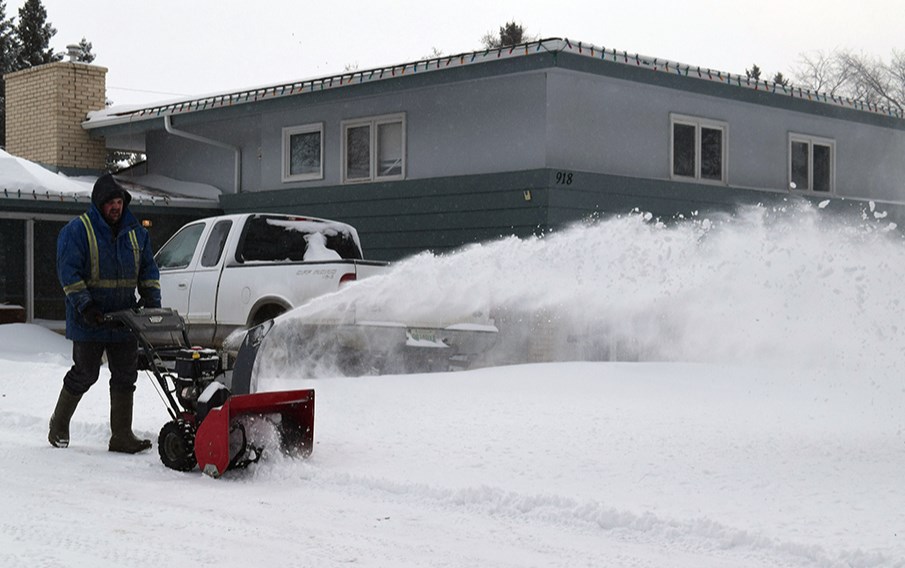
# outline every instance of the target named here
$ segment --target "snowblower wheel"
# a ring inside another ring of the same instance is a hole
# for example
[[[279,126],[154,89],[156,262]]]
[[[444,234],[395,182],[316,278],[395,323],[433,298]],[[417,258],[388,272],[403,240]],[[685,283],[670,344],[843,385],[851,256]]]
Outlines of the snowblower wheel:
[[[158,448],[160,459],[165,466],[174,470],[187,472],[193,470],[197,464],[194,448],[195,442],[195,431],[193,426],[184,420],[177,420],[166,423],[161,429],[158,440]]]

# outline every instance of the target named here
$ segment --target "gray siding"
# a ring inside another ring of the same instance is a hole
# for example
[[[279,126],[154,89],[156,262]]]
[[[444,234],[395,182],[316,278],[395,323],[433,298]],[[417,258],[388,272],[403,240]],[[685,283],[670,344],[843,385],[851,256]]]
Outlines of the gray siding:
[[[786,192],[788,182],[788,135],[794,133],[833,139],[836,144],[836,192],[837,196],[905,201],[905,136],[900,129],[855,122],[652,85],[640,87],[636,82],[602,75],[578,73],[570,70],[553,70],[548,76],[548,167],[661,180],[669,179],[669,136],[670,112],[721,121],[728,124],[728,186],[739,188],[750,188]]]
[[[341,121],[388,114],[406,113],[407,180],[526,169],[543,165],[544,97],[543,74],[530,73],[481,79],[446,85],[435,85],[402,92],[378,95],[269,113],[262,117],[263,151],[260,187],[274,189],[334,185],[340,182]],[[280,181],[281,158],[281,128],[301,124],[323,122],[325,127],[325,180],[285,184]]]
[[[407,179],[413,180],[455,175],[466,175],[529,169],[544,166],[545,99],[545,72],[526,72],[498,77],[481,78],[450,84],[431,85],[403,91],[373,94],[369,89],[362,97],[344,98],[330,97],[307,105],[303,96],[288,104],[272,105],[268,108],[239,115],[223,113],[215,121],[201,122],[195,117],[177,117],[172,120],[175,128],[242,148],[243,191],[251,191],[330,186],[340,184],[341,121],[404,112],[406,120]],[[173,136],[162,130],[153,130],[148,137],[149,172],[211,184],[232,192],[233,155],[228,150]],[[324,180],[282,183],[282,128],[323,122],[324,128]]]
[[[836,195],[846,197],[905,202],[905,133],[892,122],[886,127],[873,121],[857,122],[838,116],[825,116],[774,106],[655,84],[644,85],[620,76],[552,67],[542,69],[385,91],[350,87],[345,96],[288,98],[269,105],[251,105],[233,112],[216,112],[205,119],[202,113],[174,117],[174,127],[242,148],[242,191],[328,187],[340,185],[341,121],[404,112],[406,119],[407,180],[553,168],[668,181],[670,112],[728,123],[728,183],[729,187],[786,192],[790,132],[832,139],[836,144]],[[149,171],[191,181],[207,182],[231,193],[233,186],[233,155],[230,151],[170,135],[158,128],[148,133]],[[324,124],[324,178],[320,181],[282,183],[282,128],[314,123]]]
[[[162,130],[151,130],[147,136],[148,173],[162,175],[182,180],[210,184],[226,192],[232,192],[234,184],[234,153],[225,149],[171,135]],[[241,134],[245,129],[232,130],[228,127],[234,122],[220,121],[184,127],[181,122],[173,120],[174,127],[229,144],[241,145],[243,154],[242,167],[242,186],[247,190],[261,189],[257,179],[252,179],[258,166],[254,157],[255,142],[251,137],[242,138]]]
[[[663,178],[668,176],[668,134],[669,117],[658,109],[668,103],[641,91],[636,83],[607,77],[556,69],[548,72],[547,98],[548,104],[547,137],[547,167],[571,170],[607,173],[623,176]]]

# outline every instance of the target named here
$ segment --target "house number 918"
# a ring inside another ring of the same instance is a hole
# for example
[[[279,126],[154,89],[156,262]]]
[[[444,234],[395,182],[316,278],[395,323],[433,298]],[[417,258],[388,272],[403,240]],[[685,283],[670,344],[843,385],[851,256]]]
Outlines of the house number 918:
[[[558,185],[570,185],[573,180],[573,173],[560,171],[555,173],[555,183]]]

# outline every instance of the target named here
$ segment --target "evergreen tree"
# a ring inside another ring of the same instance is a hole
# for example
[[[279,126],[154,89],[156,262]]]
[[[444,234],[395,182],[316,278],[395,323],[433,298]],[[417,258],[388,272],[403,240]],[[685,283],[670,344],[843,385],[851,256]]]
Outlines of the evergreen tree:
[[[485,48],[489,49],[493,49],[512,46],[528,42],[534,39],[526,34],[524,27],[517,23],[512,21],[499,28],[498,36],[489,32],[482,38],[482,42]]]
[[[747,77],[749,81],[759,82],[763,76],[763,72],[757,64],[753,64],[751,68],[745,71]],[[777,72],[772,78],[772,83],[778,84],[784,86],[789,86],[789,80],[785,78],[782,72]]]
[[[16,29],[12,19],[6,16],[6,2],[0,0],[0,74],[4,74],[16,70],[15,63],[18,50],[18,39],[16,33]]]
[[[95,56],[92,52],[92,43],[87,41],[86,38],[83,37],[79,43],[79,47],[81,52],[77,59],[77,61],[85,63],[89,63],[94,62]]]
[[[51,38],[56,34],[56,30],[47,20],[47,12],[40,0],[26,0],[25,4],[19,9],[19,21],[16,29],[21,48],[17,54],[16,63],[17,69],[24,69],[61,60],[63,55],[54,53],[53,49],[49,47]]]
[[[6,16],[6,2],[0,0],[0,147],[5,147],[5,82],[2,78],[2,75],[16,70],[15,63],[18,50],[18,41],[15,28],[12,19]]]
[[[782,72],[777,72],[772,79],[772,83],[784,86],[784,87],[789,86],[790,82],[789,79],[785,78]]]
[[[761,70],[757,64],[753,64],[751,69],[746,69],[746,75],[749,80],[759,81],[761,76]]]

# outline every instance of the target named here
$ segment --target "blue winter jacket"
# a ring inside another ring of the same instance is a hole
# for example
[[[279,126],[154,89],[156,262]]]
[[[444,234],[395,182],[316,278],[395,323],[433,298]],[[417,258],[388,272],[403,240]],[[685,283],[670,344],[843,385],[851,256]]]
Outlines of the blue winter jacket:
[[[119,230],[115,237],[111,227],[104,219],[97,205],[93,203],[86,213],[68,223],[60,232],[57,245],[57,267],[58,277],[66,295],[66,337],[75,341],[96,341],[109,342],[124,341],[130,338],[129,332],[104,326],[91,328],[81,314],[91,302],[103,313],[132,308],[137,305],[136,287],[146,307],[161,307],[159,271],[154,259],[149,234],[127,208],[128,198],[122,214]]]

